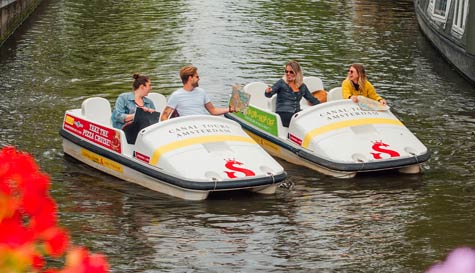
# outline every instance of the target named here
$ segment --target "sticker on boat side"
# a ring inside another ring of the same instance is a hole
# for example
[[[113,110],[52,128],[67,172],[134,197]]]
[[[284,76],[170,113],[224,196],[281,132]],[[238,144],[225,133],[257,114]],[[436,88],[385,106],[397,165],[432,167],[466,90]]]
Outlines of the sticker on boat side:
[[[81,154],[83,157],[88,159],[109,169],[120,173],[123,173],[123,169],[122,165],[92,152],[85,149],[81,149]]]
[[[111,128],[105,127],[101,125],[95,124],[83,119],[67,114],[65,118],[63,126],[65,130],[69,131],[73,134],[90,141],[103,147],[116,152],[121,153],[121,148],[120,135],[119,131]]]
[[[247,110],[246,114],[240,113],[236,113],[237,116],[244,119],[248,122],[265,131],[275,136],[278,136],[277,119],[277,115],[274,113],[269,113],[261,110],[250,105]]]
[[[275,144],[270,141],[266,140],[265,139],[258,136],[249,131],[246,130],[246,132],[253,140],[264,148],[272,153],[276,154],[280,154],[281,150],[281,148],[279,145]]]
[[[138,152],[135,152],[135,157],[140,160],[146,163],[149,163],[150,161],[150,157],[146,155],[142,154]]]
[[[294,135],[289,133],[289,139],[293,142],[299,145],[302,145],[302,139],[301,139]]]

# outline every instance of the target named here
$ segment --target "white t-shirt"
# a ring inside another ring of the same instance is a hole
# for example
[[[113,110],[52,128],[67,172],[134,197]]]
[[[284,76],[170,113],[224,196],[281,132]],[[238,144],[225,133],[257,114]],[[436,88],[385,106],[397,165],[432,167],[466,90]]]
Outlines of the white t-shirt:
[[[203,88],[195,87],[192,91],[188,91],[181,88],[172,93],[168,100],[167,106],[168,106],[176,110],[180,116],[197,115],[208,115],[209,113],[204,105],[210,101],[210,100]]]

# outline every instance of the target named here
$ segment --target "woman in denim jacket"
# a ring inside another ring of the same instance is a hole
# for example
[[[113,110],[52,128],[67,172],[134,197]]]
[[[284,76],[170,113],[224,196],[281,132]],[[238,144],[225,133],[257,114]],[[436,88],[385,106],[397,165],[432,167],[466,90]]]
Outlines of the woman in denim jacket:
[[[267,87],[265,91],[265,96],[269,98],[276,94],[277,94],[276,108],[276,112],[281,118],[283,126],[288,127],[291,119],[294,114],[300,111],[300,101],[303,96],[313,105],[317,105],[321,102],[313,97],[307,87],[303,82],[303,75],[301,67],[297,61],[289,61],[285,67],[285,75],[271,87]]]
[[[138,74],[134,74],[133,92],[121,93],[116,101],[114,109],[112,113],[112,123],[114,128],[121,129],[125,124],[133,121],[134,117],[137,107],[142,109],[146,112],[155,112],[155,105],[150,99],[146,98],[152,88],[150,79],[146,76]]]

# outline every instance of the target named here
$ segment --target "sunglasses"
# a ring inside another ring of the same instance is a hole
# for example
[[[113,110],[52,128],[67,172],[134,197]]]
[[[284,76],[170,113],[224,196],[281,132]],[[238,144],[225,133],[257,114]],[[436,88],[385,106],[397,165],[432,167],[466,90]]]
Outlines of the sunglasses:
[[[285,71],[286,74],[290,73],[291,74],[295,74],[294,71],[290,70],[285,70]]]
[[[352,74],[357,72],[353,70],[348,70],[348,73]]]

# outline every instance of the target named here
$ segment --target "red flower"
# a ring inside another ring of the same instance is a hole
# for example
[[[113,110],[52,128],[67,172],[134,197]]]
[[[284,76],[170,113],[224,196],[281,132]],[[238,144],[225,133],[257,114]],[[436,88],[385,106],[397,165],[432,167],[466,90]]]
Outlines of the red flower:
[[[84,248],[76,247],[67,252],[69,245],[69,236],[67,231],[57,226],[57,209],[56,204],[49,194],[50,180],[46,174],[41,173],[33,158],[27,154],[19,152],[14,147],[6,147],[0,150],[0,272],[18,272],[69,273],[105,273],[109,272],[109,266],[104,256],[96,254],[91,254]],[[63,270],[46,268],[46,256],[60,258],[66,253],[66,265]]]
[[[27,201],[30,202],[36,201],[40,202],[35,205],[39,208],[35,213],[30,219],[29,226],[34,234],[39,234],[51,227],[55,226],[57,222],[56,211],[56,204],[52,199],[48,197],[49,198],[41,198]]]
[[[26,243],[31,241],[34,237],[30,230],[29,230],[22,225],[22,219],[20,213],[15,213],[13,217],[9,218],[3,219],[0,224],[0,244],[3,245],[13,247],[19,247]]]
[[[57,227],[53,227],[43,232],[42,237],[45,241],[44,243],[45,247],[45,251],[53,257],[60,257],[65,251],[69,245],[69,236],[65,230]]]
[[[109,272],[109,266],[104,256],[97,254],[90,255],[87,249],[81,247],[73,249],[69,252],[66,258],[66,268],[60,273],[105,273]]]
[[[33,254],[32,261],[32,266],[36,269],[40,269],[44,267],[45,265],[45,261],[43,257],[38,254]]]

